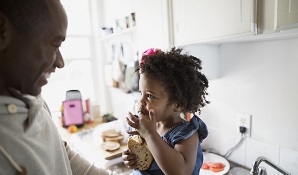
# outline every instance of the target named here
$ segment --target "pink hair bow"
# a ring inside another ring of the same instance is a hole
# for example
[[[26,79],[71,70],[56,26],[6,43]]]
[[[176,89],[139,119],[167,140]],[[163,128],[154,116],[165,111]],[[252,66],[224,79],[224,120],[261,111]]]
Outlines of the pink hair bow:
[[[143,57],[145,56],[152,55],[162,50],[158,48],[150,48],[148,49],[142,53],[142,57],[140,63],[140,64],[143,63],[144,63],[145,59]]]

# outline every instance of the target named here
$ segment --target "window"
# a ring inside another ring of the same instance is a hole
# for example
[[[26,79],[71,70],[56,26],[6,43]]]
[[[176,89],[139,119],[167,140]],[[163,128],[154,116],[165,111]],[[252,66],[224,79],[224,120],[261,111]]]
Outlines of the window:
[[[65,100],[66,91],[71,89],[75,89],[80,90],[83,100],[89,98],[94,100],[94,90],[91,57],[91,41],[92,36],[90,8],[89,0],[61,0],[67,14],[68,18],[68,25],[67,36],[66,40],[62,45],[60,49],[65,62],[65,67],[62,69],[56,69],[55,73],[50,76],[48,85],[44,86],[42,91],[42,95],[49,107],[52,113],[59,112],[62,101]]]

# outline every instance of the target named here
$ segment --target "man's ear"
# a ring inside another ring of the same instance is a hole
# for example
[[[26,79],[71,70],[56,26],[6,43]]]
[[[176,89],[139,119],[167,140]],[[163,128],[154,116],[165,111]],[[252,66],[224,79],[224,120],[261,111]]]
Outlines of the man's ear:
[[[10,24],[8,20],[4,14],[0,11],[0,50],[2,50],[7,47],[9,40],[9,26]]]

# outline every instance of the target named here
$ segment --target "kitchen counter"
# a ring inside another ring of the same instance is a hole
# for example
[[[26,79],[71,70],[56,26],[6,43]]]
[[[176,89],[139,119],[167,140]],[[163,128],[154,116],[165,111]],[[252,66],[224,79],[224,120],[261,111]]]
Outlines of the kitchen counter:
[[[230,170],[224,175],[250,175],[250,169],[241,165],[238,164],[232,161],[228,160],[226,161],[228,161],[230,165]],[[132,170],[127,168],[121,161],[120,163],[113,165],[109,167],[106,168],[114,171],[118,171],[117,172],[123,175],[129,175],[132,171]]]
[[[227,161],[230,163],[230,170],[224,175],[250,175],[250,170],[247,168],[231,161]],[[122,162],[120,163],[106,168],[113,171],[117,171],[119,174],[124,175],[131,175],[129,174],[133,171],[130,169],[128,169]]]
[[[78,128],[78,131],[74,133],[70,133],[67,129],[67,128],[62,127],[62,125],[60,121],[58,119],[58,122],[56,122],[57,127],[59,132],[61,136],[64,141],[69,142],[70,138],[72,135],[73,134],[83,131],[89,130],[94,128],[98,125],[103,123],[99,120],[94,120],[94,121],[90,123],[86,123],[82,126],[84,127]]]
[[[123,122],[119,120],[114,120],[116,121],[108,122],[109,123],[94,122],[90,124],[86,124],[75,133],[69,133],[66,128],[58,127],[62,137],[74,151],[78,153],[86,159],[91,162],[95,164],[95,166],[103,168],[107,168],[116,165],[122,167],[118,164],[122,163],[121,153],[124,148],[126,148],[126,142],[129,135],[125,132],[125,128]],[[125,138],[122,140],[120,149],[112,152],[104,151],[100,146],[103,141],[101,135],[102,131],[109,129],[115,129],[120,131]]]
[[[74,151],[78,152],[84,157],[91,162],[94,162],[95,166],[104,168],[115,171],[122,175],[128,175],[133,171],[124,166],[121,156],[108,160],[103,157],[102,152],[99,151],[98,143],[94,144],[94,139],[95,135],[99,135],[100,130],[105,129],[111,127],[115,123],[121,123],[121,121],[115,121],[107,123],[103,123],[100,121],[95,121],[89,124],[86,123],[82,128],[78,128],[78,132],[74,133],[70,133],[67,129],[60,126],[57,126],[63,140],[67,141],[68,143]],[[225,175],[249,175],[249,169],[229,160],[228,161],[230,164],[230,170]],[[96,130],[95,132],[94,134],[94,130]]]
[[[206,169],[202,169],[200,173],[201,174],[205,175],[209,175],[214,174],[223,175],[223,173],[226,175],[249,175],[250,171],[247,167],[242,166],[234,162],[229,160],[225,157],[219,154],[209,150],[203,150],[204,162],[205,163],[221,163],[225,165],[223,170],[219,172],[215,173],[210,170]]]

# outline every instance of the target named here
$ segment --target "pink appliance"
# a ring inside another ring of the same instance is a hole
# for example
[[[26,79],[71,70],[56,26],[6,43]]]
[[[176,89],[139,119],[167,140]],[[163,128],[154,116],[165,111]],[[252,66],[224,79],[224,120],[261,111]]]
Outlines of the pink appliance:
[[[66,127],[67,127],[71,125],[75,125],[78,127],[80,127],[84,125],[84,114],[82,102],[80,92],[77,90],[70,90],[66,92],[66,100],[62,102],[63,108],[63,126]]]

